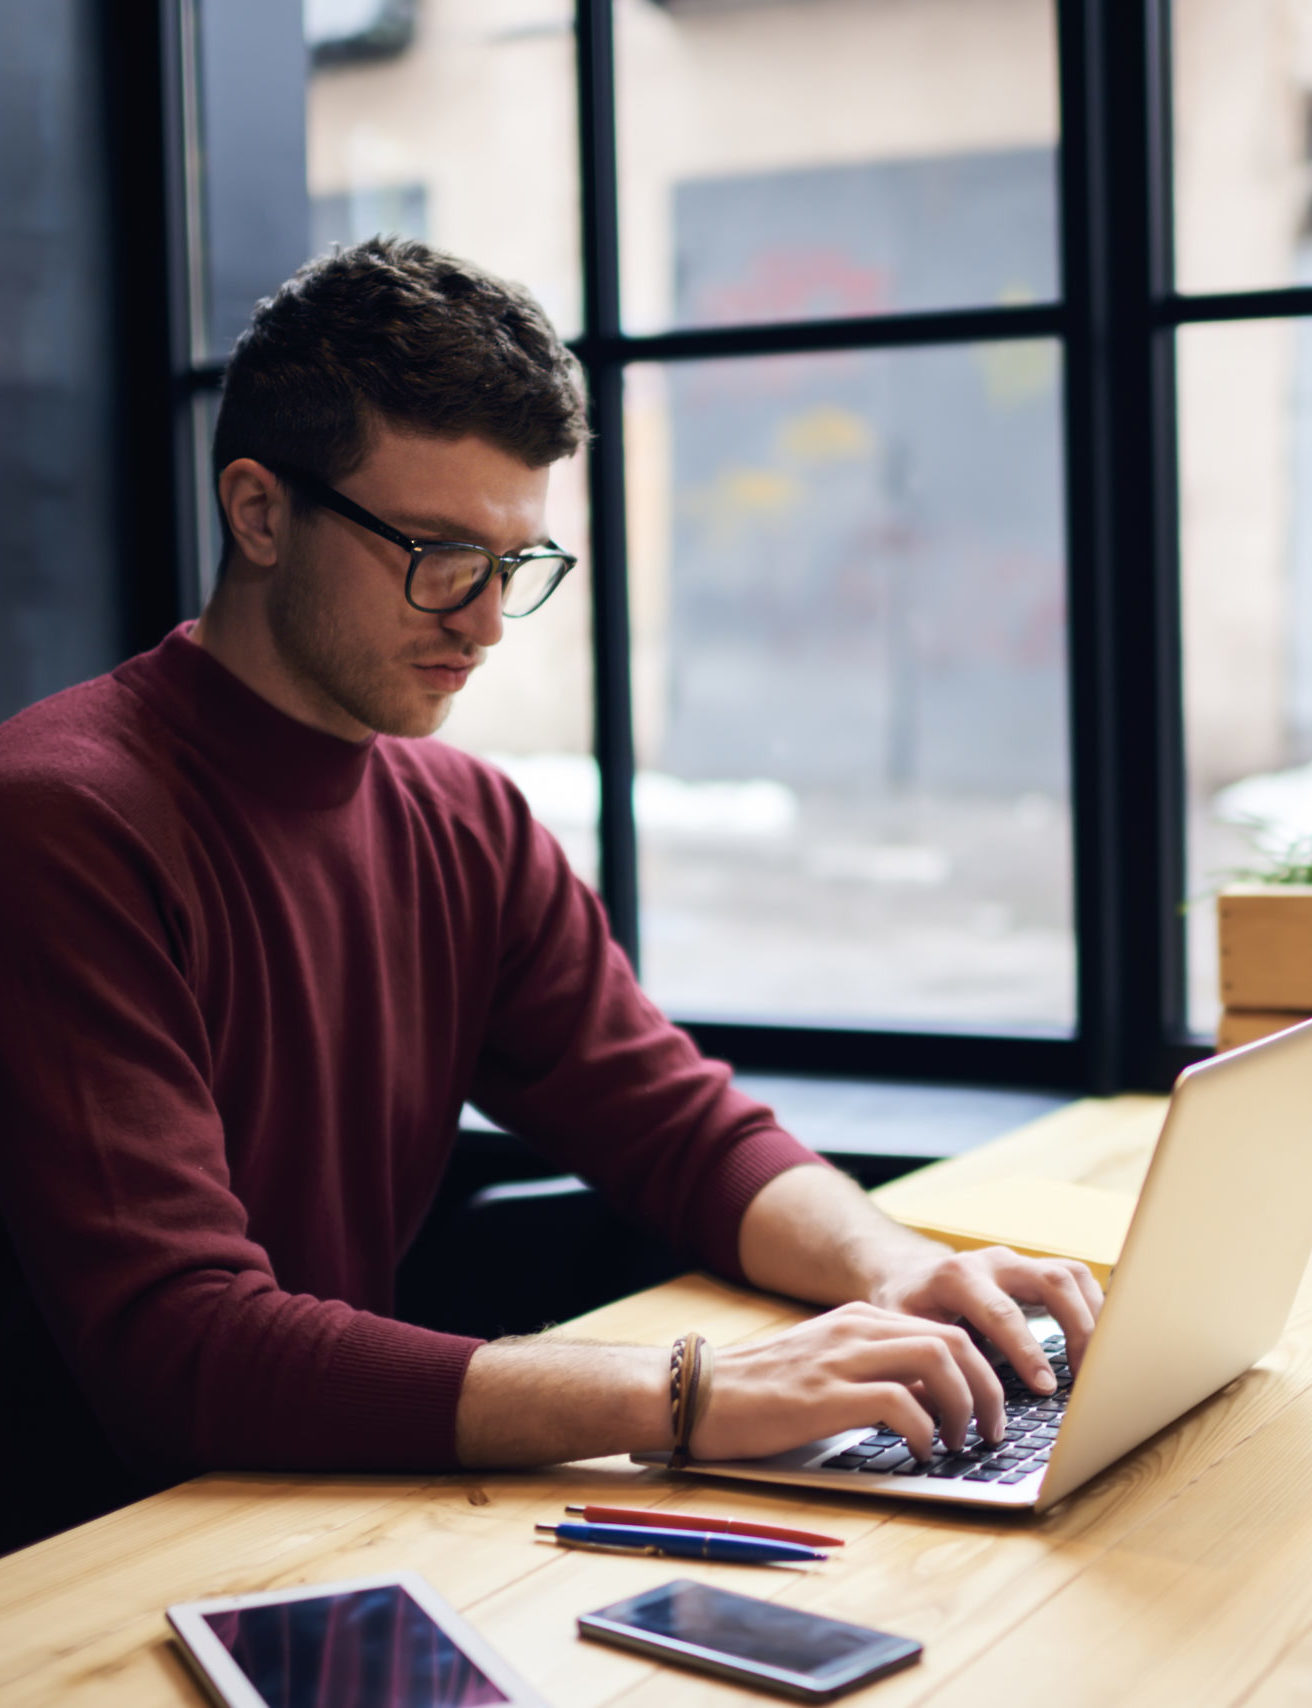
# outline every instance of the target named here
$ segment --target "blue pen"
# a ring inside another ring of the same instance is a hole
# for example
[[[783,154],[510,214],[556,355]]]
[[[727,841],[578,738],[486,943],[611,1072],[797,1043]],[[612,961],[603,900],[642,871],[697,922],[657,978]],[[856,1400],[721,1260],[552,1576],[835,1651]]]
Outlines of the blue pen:
[[[708,1532],[584,1522],[586,1523],[536,1524],[536,1531],[552,1533],[558,1542],[569,1546],[654,1555],[667,1555],[746,1564],[826,1560],[829,1555],[806,1546],[775,1540]]]

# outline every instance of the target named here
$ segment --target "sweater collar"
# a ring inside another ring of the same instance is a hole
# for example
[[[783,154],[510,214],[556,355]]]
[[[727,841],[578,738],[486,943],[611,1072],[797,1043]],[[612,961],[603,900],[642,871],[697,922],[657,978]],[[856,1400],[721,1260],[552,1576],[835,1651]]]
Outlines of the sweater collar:
[[[355,794],[367,769],[376,738],[372,735],[357,744],[318,730],[287,715],[252,690],[208,652],[188,638],[190,622],[177,626],[155,649],[132,658],[113,672],[115,678],[149,704],[178,734],[228,777],[286,806],[326,808],[342,805]]]

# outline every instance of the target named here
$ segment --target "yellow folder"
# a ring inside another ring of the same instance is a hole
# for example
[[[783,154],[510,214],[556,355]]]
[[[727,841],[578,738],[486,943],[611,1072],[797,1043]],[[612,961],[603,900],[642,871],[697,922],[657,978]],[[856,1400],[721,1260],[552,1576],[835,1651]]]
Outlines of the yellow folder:
[[[935,1188],[929,1181],[917,1192],[909,1181],[905,1190],[880,1201],[887,1214],[902,1224],[961,1250],[1004,1243],[1027,1255],[1077,1258],[1086,1263],[1104,1286],[1118,1258],[1136,1201],[1136,1194],[1063,1181],[1020,1175],[961,1186]]]

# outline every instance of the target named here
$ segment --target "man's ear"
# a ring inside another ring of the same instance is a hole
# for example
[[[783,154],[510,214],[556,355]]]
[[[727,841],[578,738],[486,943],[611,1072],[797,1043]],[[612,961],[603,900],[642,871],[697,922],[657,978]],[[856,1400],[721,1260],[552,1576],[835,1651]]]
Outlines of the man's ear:
[[[278,561],[281,543],[285,540],[290,510],[287,493],[275,476],[260,463],[250,458],[239,458],[226,465],[219,476],[218,487],[219,498],[239,552],[253,565],[272,568]]]

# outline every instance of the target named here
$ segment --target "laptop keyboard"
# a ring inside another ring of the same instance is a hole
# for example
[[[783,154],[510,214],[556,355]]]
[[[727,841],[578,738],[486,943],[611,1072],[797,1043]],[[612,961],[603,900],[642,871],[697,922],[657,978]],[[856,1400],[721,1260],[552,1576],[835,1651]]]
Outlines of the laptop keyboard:
[[[1014,1484],[1044,1469],[1069,1398],[1072,1379],[1062,1336],[1054,1335],[1042,1343],[1057,1378],[1058,1388],[1050,1397],[1036,1394],[1006,1365],[997,1371],[1004,1393],[1007,1420],[1003,1442],[988,1445],[971,1424],[962,1451],[950,1452],[936,1435],[930,1460],[916,1460],[901,1436],[883,1426],[821,1463],[818,1469],[850,1471],[857,1474],[882,1472],[900,1476]]]

